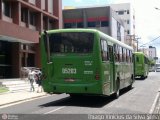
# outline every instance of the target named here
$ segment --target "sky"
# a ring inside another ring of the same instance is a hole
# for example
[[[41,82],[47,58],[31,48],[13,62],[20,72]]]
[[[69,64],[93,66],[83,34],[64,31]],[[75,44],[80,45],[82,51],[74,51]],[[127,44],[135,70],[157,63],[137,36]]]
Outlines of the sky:
[[[64,6],[82,7],[91,6],[103,6],[108,4],[125,3],[131,3],[135,11],[135,16],[136,36],[140,37],[142,39],[139,39],[139,47],[143,48],[144,47],[148,47],[149,45],[153,46],[157,48],[157,55],[160,59],[160,38],[155,40],[154,39],[160,36],[160,10],[156,10],[155,7],[160,8],[160,0],[62,0],[63,7],[64,9]],[[152,41],[154,42],[149,42]]]

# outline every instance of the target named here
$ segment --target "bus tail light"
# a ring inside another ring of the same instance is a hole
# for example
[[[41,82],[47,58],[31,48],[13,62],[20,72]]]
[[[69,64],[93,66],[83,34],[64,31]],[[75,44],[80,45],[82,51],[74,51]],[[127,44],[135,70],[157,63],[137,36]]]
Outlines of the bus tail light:
[[[95,79],[98,80],[100,79],[100,75],[97,73],[96,72]]]

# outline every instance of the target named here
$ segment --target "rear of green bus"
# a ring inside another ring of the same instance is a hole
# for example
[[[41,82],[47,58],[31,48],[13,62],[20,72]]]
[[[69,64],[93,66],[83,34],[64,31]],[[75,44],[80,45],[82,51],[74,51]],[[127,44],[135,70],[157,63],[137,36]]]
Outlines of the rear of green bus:
[[[134,68],[135,74],[134,72],[135,77],[141,77],[142,79],[146,77],[147,75],[146,70],[147,68],[145,67],[147,67],[145,63],[145,58],[143,53],[139,52],[135,52],[134,55],[135,60],[134,63]]]
[[[97,32],[93,30],[75,29],[63,29],[61,30],[57,30],[47,31],[48,38],[48,42],[47,43],[47,38],[45,34],[43,33],[41,37],[41,45],[42,69],[46,77],[43,81],[43,87],[45,92],[52,93],[57,93],[78,94],[102,94],[102,81],[100,81],[100,70],[100,60],[99,37],[98,33]]]

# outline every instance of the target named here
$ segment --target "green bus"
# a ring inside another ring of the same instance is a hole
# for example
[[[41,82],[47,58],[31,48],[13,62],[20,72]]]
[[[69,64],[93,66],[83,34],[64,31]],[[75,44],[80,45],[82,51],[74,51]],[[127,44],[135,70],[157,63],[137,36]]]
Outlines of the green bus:
[[[147,78],[149,71],[149,60],[147,56],[142,52],[135,52],[134,54],[133,52],[134,58],[134,74],[135,78],[137,77],[141,77],[139,78],[143,79]]]
[[[114,94],[117,99],[119,96],[119,90],[123,88],[127,87],[131,88],[134,81],[132,55],[133,49],[127,45],[99,31],[94,29],[61,29],[57,30],[44,31],[41,36],[41,44],[42,68],[46,77],[43,83],[43,87],[45,92],[52,93],[66,93],[71,95],[69,96],[86,95],[109,95]]]

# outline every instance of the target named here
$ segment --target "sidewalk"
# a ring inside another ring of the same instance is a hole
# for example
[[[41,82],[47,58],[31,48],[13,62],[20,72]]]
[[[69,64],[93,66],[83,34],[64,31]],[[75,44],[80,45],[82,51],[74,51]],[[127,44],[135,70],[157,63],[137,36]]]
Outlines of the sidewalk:
[[[12,92],[0,94],[0,106],[7,105],[12,103],[21,102],[19,101],[29,100],[34,98],[43,97],[41,96],[46,96],[48,95],[44,92],[40,93],[23,91],[24,92],[18,92],[12,93]]]
[[[30,92],[30,85],[27,81],[26,83],[26,80],[22,80],[19,78],[15,79],[0,79],[0,83],[2,84],[6,83],[4,84],[7,85],[9,87],[10,87],[8,92],[4,93],[0,93],[0,106],[7,105],[13,103],[19,102],[21,101],[30,100],[34,98],[38,98],[43,96],[47,96],[48,94],[44,92],[40,93],[35,92],[37,91],[33,92]],[[35,88],[36,90],[36,87]]]

